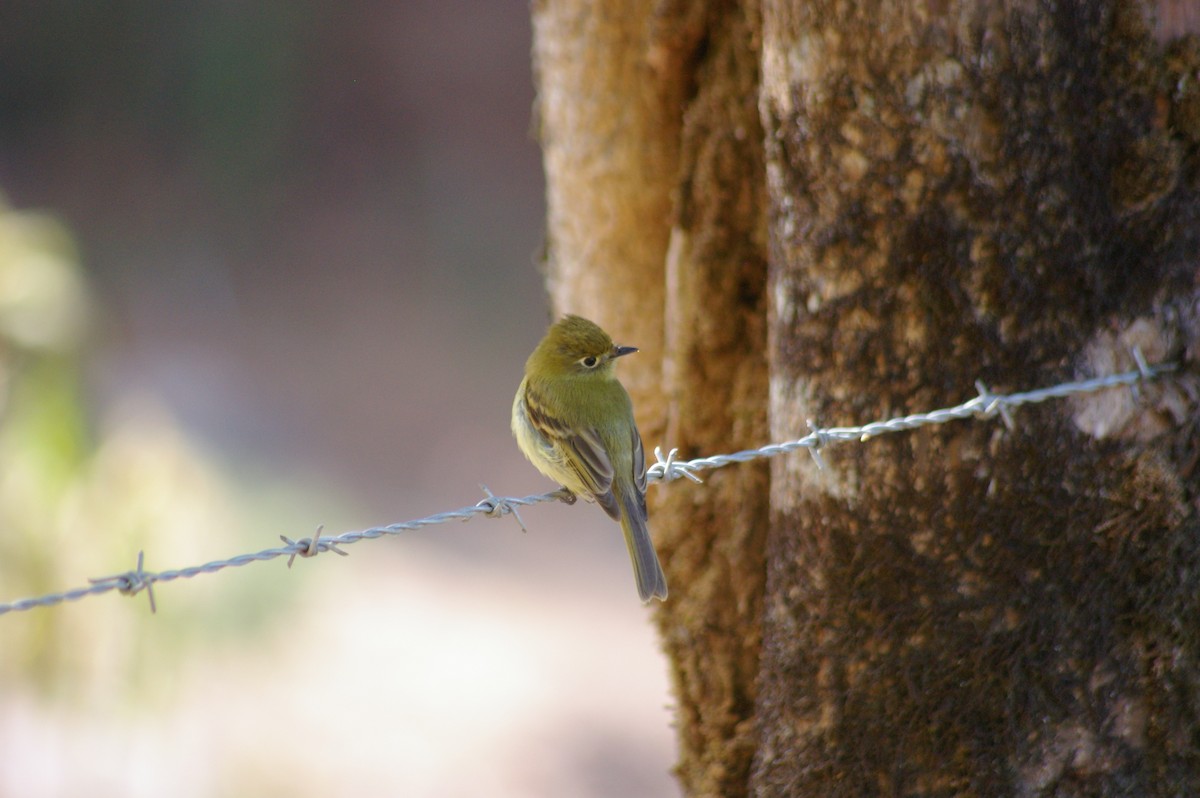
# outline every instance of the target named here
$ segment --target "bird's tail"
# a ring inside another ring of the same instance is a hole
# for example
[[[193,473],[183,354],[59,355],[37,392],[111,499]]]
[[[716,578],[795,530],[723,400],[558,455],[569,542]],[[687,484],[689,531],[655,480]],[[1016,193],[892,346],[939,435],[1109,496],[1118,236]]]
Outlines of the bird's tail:
[[[667,597],[667,582],[647,527],[644,505],[639,501],[635,491],[620,491],[620,521],[631,559],[637,584],[639,596],[644,603],[654,598],[664,601]]]

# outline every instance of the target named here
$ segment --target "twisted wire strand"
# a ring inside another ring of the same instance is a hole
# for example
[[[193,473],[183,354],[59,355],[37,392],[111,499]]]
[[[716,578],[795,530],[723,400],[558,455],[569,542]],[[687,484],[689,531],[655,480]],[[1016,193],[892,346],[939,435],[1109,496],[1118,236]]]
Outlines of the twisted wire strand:
[[[671,481],[698,471],[775,456],[807,447],[815,456],[821,447],[834,443],[863,442],[883,434],[894,433],[975,417],[990,418],[1001,415],[1009,429],[1013,427],[1009,410],[1023,405],[1039,403],[1054,399],[1095,392],[1113,387],[1132,386],[1175,369],[1170,363],[1150,366],[1139,363],[1139,370],[1061,384],[1045,388],[1009,394],[992,394],[981,381],[975,382],[979,395],[956,406],[849,427],[813,428],[809,434],[799,439],[732,453],[709,456],[687,461],[674,461],[675,449],[665,459],[657,448],[658,461],[647,470],[647,479]]]
[[[820,428],[810,423],[811,433],[799,439],[727,454],[677,461],[674,449],[664,456],[659,448],[654,449],[658,461],[647,469],[647,480],[669,482],[683,477],[700,483],[694,472],[781,455],[806,447],[821,468],[820,449],[834,443],[864,442],[874,437],[962,419],[1002,417],[1009,429],[1013,426],[1010,410],[1025,405],[1123,386],[1136,390],[1138,382],[1148,381],[1175,369],[1172,364],[1147,365],[1140,352],[1133,353],[1138,370],[1017,393],[993,394],[980,382],[975,382],[979,395],[956,406],[869,423],[859,426]],[[561,490],[521,497],[496,497],[483,485],[486,498],[473,505],[404,522],[328,536],[316,535],[296,541],[280,535],[286,545],[183,568],[154,572],[145,570],[143,552],[139,552],[136,570],[91,580],[89,586],[0,604],[0,615],[57,605],[116,590],[127,596],[146,590],[153,613],[156,609],[153,585],[288,556],[289,568],[296,557],[312,557],[327,550],[346,555],[339,547],[454,521],[467,521],[479,515],[496,518],[511,514],[525,528],[517,509],[571,498]]]

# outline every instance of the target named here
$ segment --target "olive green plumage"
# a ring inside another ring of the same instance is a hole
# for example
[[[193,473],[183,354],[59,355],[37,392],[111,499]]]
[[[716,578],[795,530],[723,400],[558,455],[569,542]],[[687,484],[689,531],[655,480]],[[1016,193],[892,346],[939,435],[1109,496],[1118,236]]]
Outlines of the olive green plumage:
[[[542,473],[574,493],[599,504],[611,518],[620,522],[630,554],[641,600],[667,598],[666,580],[648,531],[645,497],[646,480],[642,441],[635,424],[630,397],[615,376],[615,359],[638,350],[634,347],[616,346],[609,335],[596,324],[572,314],[553,325],[526,362],[525,375],[514,400],[511,428],[523,453]]]

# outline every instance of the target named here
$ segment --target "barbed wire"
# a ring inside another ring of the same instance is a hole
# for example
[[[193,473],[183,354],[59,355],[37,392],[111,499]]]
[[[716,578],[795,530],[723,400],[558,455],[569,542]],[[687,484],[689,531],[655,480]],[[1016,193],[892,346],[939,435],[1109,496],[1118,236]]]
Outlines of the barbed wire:
[[[675,448],[664,455],[658,446],[654,451],[657,461],[646,470],[649,482],[668,482],[682,478],[702,482],[695,472],[777,456],[807,448],[820,469],[825,467],[819,451],[828,445],[852,442],[865,442],[874,437],[970,418],[988,419],[1000,416],[1009,430],[1014,428],[1011,410],[1023,405],[1126,386],[1138,397],[1137,384],[1174,370],[1174,364],[1148,364],[1138,350],[1131,351],[1138,370],[1011,394],[994,394],[980,381],[975,382],[978,395],[956,406],[854,426],[821,428],[809,421],[810,434],[796,440],[766,445],[760,448],[681,461]],[[574,496],[564,489],[522,497],[498,497],[482,485],[486,498],[473,505],[409,521],[331,536],[322,536],[320,527],[312,537],[295,540],[280,534],[285,545],[185,568],[155,572],[144,570],[144,552],[139,552],[135,570],[90,580],[89,586],[0,604],[0,615],[51,606],[113,591],[130,596],[146,590],[152,612],[156,611],[154,585],[287,556],[289,569],[297,556],[308,558],[327,551],[346,556],[343,546],[454,521],[466,521],[480,515],[496,518],[511,514],[522,529],[526,529],[518,508],[557,501],[574,502]]]

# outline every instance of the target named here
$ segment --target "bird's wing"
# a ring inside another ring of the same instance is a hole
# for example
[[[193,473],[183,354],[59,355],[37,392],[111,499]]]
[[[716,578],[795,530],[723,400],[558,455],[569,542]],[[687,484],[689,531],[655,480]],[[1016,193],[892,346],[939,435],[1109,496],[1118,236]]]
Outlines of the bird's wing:
[[[526,401],[526,407],[530,422],[551,445],[562,450],[564,464],[574,472],[585,489],[613,518],[619,518],[619,509],[612,491],[614,468],[600,436],[594,428],[572,429],[563,422],[546,413],[538,401]]]
[[[589,428],[582,430],[576,430],[574,434],[564,439],[563,444],[571,449],[575,456],[569,460],[596,501],[611,518],[619,519],[620,514],[619,507],[612,488],[614,473],[614,468],[607,452],[598,434],[594,429]]]
[[[647,485],[647,480],[643,444],[640,434],[636,427],[631,425],[633,464],[633,474],[634,482],[637,488],[639,506],[643,520],[648,517],[645,496]]]

